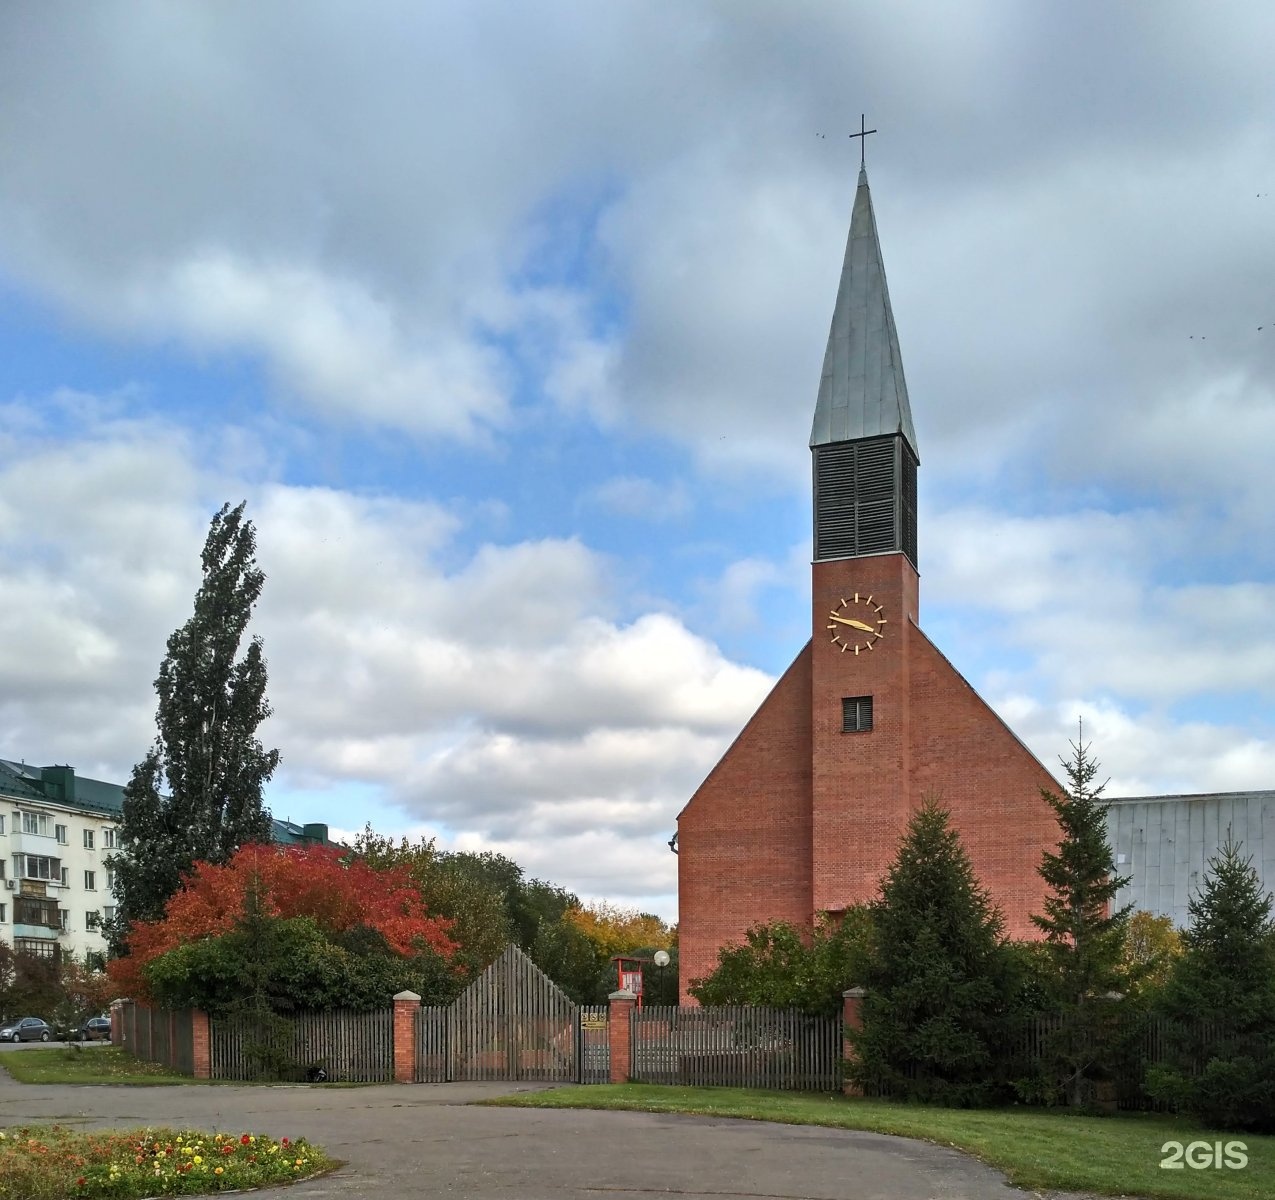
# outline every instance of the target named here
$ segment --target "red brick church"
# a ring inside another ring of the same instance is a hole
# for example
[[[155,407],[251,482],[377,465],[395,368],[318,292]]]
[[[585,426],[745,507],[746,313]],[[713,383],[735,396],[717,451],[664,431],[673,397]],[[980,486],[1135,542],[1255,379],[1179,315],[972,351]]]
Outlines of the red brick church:
[[[1057,824],[1038,791],[1058,784],[928,638],[920,625],[916,483],[919,455],[866,172],[861,170],[809,442],[813,457],[812,636],[678,817],[680,974],[684,985],[712,971],[720,947],[741,941],[750,925],[777,920],[808,925],[819,912],[834,913],[873,897],[910,814],[930,794],[949,808],[978,874],[1001,908],[1012,936],[1031,934],[1030,913],[1039,912],[1044,891],[1037,872],[1042,847],[1057,845]]]

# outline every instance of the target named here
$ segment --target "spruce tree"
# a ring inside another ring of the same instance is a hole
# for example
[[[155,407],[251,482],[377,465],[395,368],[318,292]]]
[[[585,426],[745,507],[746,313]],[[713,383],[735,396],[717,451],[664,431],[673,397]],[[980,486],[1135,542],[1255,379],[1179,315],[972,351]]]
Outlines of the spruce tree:
[[[1275,924],[1272,920],[1272,895],[1263,890],[1251,861],[1229,835],[1219,853],[1209,860],[1209,871],[1201,890],[1189,901],[1189,925],[1182,935],[1184,949],[1152,1010],[1162,1022],[1166,1052],[1163,1061],[1148,1072],[1147,1091],[1219,1128],[1275,1132]]]
[[[270,841],[273,828],[261,794],[279,761],[278,750],[265,751],[255,732],[271,711],[265,697],[267,671],[260,638],[253,637],[241,657],[240,646],[265,579],[255,560],[255,531],[241,504],[232,509],[227,503],[213,516],[202,554],[202,582],[194,598],[194,615],[170,636],[155,685],[158,696],[156,740],[125,786],[118,850],[107,862],[114,869],[117,917],[107,931],[114,954],[123,952],[129,927],[135,922],[158,919],[194,862],[226,863],[241,844]]]
[[[875,952],[861,982],[866,988],[862,1030],[850,1032],[856,1051],[847,1073],[866,1093],[959,1106],[989,1103],[999,1097],[998,1051],[1005,1039],[1013,1005],[1013,971],[1003,936],[1003,919],[979,881],[945,809],[932,797],[914,814],[872,909]]]
[[[1123,945],[1132,908],[1112,909],[1112,902],[1129,878],[1118,876],[1107,833],[1108,804],[1102,799],[1106,784],[1093,784],[1100,766],[1091,756],[1083,735],[1072,744],[1072,758],[1061,759],[1070,787],[1060,795],[1044,788],[1040,795],[1053,810],[1062,834],[1056,852],[1044,852],[1039,872],[1048,887],[1043,915],[1034,915],[1032,920],[1043,933],[1050,967],[1049,985],[1058,1020],[1041,1065],[1046,1085],[1060,1088],[1068,1103],[1077,1106],[1090,1102],[1092,1082],[1103,1074],[1110,1055],[1113,1026],[1112,1001],[1127,990]]]

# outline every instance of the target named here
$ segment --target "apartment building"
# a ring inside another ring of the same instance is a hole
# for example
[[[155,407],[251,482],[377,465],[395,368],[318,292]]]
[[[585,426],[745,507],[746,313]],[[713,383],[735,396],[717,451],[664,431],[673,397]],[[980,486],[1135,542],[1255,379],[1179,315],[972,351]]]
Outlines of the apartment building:
[[[123,785],[78,776],[70,765],[38,766],[0,759],[0,939],[19,950],[52,958],[67,952],[89,960],[104,961],[107,946],[100,925],[115,915],[114,874],[104,861],[115,848],[122,809]],[[287,844],[330,844],[327,825],[273,821],[275,841]]]

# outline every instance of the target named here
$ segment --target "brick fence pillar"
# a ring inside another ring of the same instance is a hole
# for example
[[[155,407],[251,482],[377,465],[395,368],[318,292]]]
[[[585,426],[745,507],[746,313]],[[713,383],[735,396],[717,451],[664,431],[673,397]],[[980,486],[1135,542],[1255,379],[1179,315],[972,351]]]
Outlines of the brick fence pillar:
[[[111,1033],[110,1039],[113,1046],[122,1046],[125,1040],[124,1017],[126,1001],[122,999],[114,999],[110,1005]]]
[[[856,1056],[855,1047],[847,1032],[850,1028],[857,1031],[863,1028],[862,1004],[867,992],[863,987],[854,987],[843,992],[843,1058],[848,1061],[854,1060]],[[849,1095],[862,1095],[862,1090],[847,1078],[843,1083],[843,1093]]]
[[[393,996],[393,1075],[395,1083],[410,1083],[415,1082],[417,1014],[421,1005],[421,997],[415,992],[404,990]]]
[[[208,1013],[193,1009],[191,1013],[193,1078],[208,1079],[212,1078],[211,1065],[210,1023]]]
[[[608,1022],[610,1073],[610,1083],[627,1083],[630,1079],[631,1057],[631,1015],[634,1010],[637,998],[635,993],[625,988],[609,994],[609,1018]]]

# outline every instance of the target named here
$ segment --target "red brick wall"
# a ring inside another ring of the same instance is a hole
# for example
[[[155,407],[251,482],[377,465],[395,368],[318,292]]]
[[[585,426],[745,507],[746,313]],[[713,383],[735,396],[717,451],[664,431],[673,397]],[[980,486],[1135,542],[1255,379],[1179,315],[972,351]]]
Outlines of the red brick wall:
[[[394,995],[393,1002],[392,1033],[393,1037],[393,1075],[395,1083],[410,1083],[415,1081],[416,1053],[416,1029],[417,1015],[421,1006],[421,997],[413,992],[405,991]]]
[[[893,855],[913,798],[907,781],[910,771],[910,643],[918,602],[917,572],[902,553],[813,564],[812,611],[813,899],[815,911],[838,910],[876,895],[878,880]],[[874,598],[887,622],[881,639],[859,654],[840,651],[827,628],[829,612],[857,594]],[[873,730],[863,733],[842,733],[842,698],[867,695],[873,696]]]
[[[679,971],[684,1003],[693,1003],[685,991],[690,982],[713,971],[719,946],[740,942],[751,925],[776,919],[805,924],[812,918],[810,859],[811,822],[810,691],[810,646],[803,649],[678,818],[679,850]]]
[[[192,1024],[192,1040],[193,1078],[211,1079],[211,1051],[210,1022],[208,1014],[194,1009],[191,1014]]]
[[[1056,848],[1060,832],[1051,809],[1040,799],[1040,788],[1060,789],[1045,768],[918,628],[912,637],[913,787],[917,799],[933,793],[950,811],[978,875],[1004,913],[1008,932],[1015,937],[1038,937],[1029,914],[1041,912],[1045,889],[1038,873],[1042,848]]]
[[[1046,770],[917,627],[919,577],[903,554],[813,564],[812,638],[679,817],[679,932],[682,988],[713,969],[719,947],[740,942],[750,925],[774,920],[807,923],[815,913],[874,899],[912,810],[929,794],[949,807],[979,876],[1005,914],[1012,936],[1036,936],[1029,915],[1041,910],[1044,888],[1037,872],[1042,849],[1057,845],[1058,829],[1039,789],[1058,786]],[[828,612],[856,593],[874,596],[888,622],[873,650],[846,654],[831,642]],[[874,721],[871,733],[842,732],[842,698],[866,695],[873,697]]]
[[[620,991],[609,995],[608,1033],[609,1043],[609,1083],[628,1083],[630,1079],[631,1057],[632,1014],[637,1000],[631,993]]]

